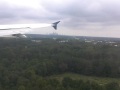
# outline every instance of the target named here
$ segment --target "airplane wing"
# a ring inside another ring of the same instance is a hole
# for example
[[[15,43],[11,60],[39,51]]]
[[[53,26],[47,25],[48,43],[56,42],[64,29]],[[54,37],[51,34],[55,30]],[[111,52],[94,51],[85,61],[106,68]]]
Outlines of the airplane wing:
[[[57,24],[61,21],[57,21],[59,22],[52,23],[53,28],[56,30],[57,30]]]
[[[0,25],[0,37],[2,35],[3,36],[7,34],[8,35],[10,35],[18,37],[23,35],[24,37],[25,35],[24,34],[27,32],[28,32],[32,29],[44,27],[47,27],[52,26],[56,31],[57,29],[57,24],[61,21],[56,22],[51,24],[40,24],[42,23],[38,24],[40,23],[36,24],[18,24],[4,25]]]
[[[23,38],[27,36],[23,35],[26,33],[24,32],[29,32],[25,29],[23,32],[20,30],[15,30],[17,29],[13,30],[0,30],[0,37],[20,37],[18,38],[23,37]]]
[[[29,29],[38,28],[50,26],[52,24],[13,24],[11,25],[0,25],[0,30],[7,30],[20,29]]]

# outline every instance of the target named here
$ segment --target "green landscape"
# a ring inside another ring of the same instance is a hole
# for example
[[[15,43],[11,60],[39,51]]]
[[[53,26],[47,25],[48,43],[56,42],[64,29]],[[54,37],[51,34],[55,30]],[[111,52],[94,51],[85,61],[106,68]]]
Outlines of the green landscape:
[[[71,73],[63,73],[65,74],[54,75],[47,78],[55,79],[59,80],[61,82],[62,81],[64,77],[69,77],[74,80],[78,80],[89,81],[87,80],[95,82],[101,85],[102,85],[112,82],[117,82],[120,86],[120,78],[113,78],[103,77],[89,76],[79,74]]]
[[[31,38],[27,39],[13,38],[0,38],[0,90],[54,90],[120,90],[120,54],[119,56],[120,50],[120,42],[118,41],[111,40],[106,41],[106,39],[100,40],[77,38]]]

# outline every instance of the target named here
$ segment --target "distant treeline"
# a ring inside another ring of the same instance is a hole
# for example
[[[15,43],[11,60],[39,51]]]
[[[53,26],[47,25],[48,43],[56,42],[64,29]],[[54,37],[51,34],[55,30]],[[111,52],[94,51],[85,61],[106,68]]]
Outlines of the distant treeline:
[[[120,77],[120,54],[119,56],[120,51],[120,47],[115,47],[108,44],[102,43],[100,44],[86,43],[83,41],[71,39],[70,40],[62,39],[54,39],[56,40],[50,39],[38,39],[34,40],[26,39],[0,39],[0,86],[1,90],[11,90],[16,90],[19,86],[19,90],[39,90],[44,90],[52,88],[51,90],[58,90],[56,89],[64,90],[65,88],[70,89],[78,90],[78,89],[79,84],[78,86],[71,86],[64,84],[63,85],[64,81],[63,79],[62,83],[56,80],[49,81],[46,81],[45,77],[47,76],[64,73],[67,72],[71,72],[86,75],[98,76],[103,77],[116,77],[116,78]],[[72,83],[77,83],[77,82],[81,83],[81,82],[86,85],[89,84],[88,87],[91,88],[94,83],[87,82],[77,81],[72,80]],[[105,90],[103,89],[79,89],[80,90]],[[53,87],[51,87],[51,83],[50,82],[54,82],[53,84],[58,84],[57,86]],[[96,83],[94,84],[100,88],[102,87]],[[47,83],[48,87],[44,86],[44,83]],[[42,84],[44,88],[40,89],[42,87],[41,84]],[[111,89],[112,90],[119,90],[117,89]],[[111,90],[109,89],[105,89],[106,90]],[[26,87],[27,89],[24,88]]]

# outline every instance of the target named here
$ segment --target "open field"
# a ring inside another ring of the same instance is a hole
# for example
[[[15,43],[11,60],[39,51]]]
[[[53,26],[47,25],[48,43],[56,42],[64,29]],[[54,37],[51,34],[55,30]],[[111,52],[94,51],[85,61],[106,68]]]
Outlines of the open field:
[[[50,78],[54,78],[60,80],[61,82],[64,77],[69,77],[75,80],[82,80],[87,81],[88,80],[99,83],[100,84],[106,84],[112,82],[116,82],[120,84],[120,78],[111,78],[103,77],[89,76],[82,75],[73,73],[66,73],[62,74],[50,76]]]

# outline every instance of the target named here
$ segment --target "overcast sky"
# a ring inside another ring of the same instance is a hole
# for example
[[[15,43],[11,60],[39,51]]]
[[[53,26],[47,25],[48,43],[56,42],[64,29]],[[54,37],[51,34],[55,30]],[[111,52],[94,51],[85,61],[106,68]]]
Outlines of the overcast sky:
[[[75,35],[86,36],[94,36],[113,37],[120,37],[120,0],[0,0],[0,24],[8,24],[15,23],[13,24],[20,23],[51,23],[60,20],[61,22],[59,25],[58,29],[57,31],[53,30],[54,29],[50,27],[42,28],[36,31],[31,32],[34,33],[43,33],[48,34],[53,32],[61,34]]]

